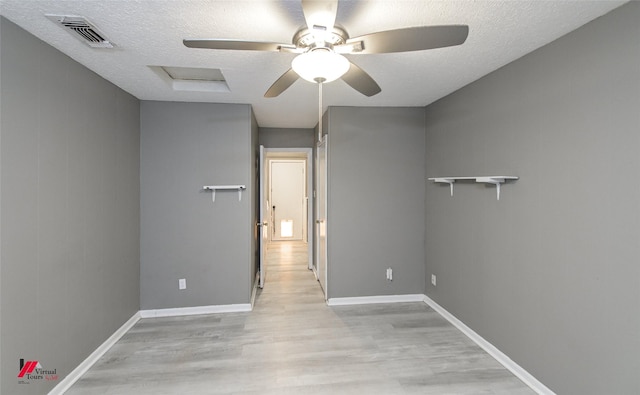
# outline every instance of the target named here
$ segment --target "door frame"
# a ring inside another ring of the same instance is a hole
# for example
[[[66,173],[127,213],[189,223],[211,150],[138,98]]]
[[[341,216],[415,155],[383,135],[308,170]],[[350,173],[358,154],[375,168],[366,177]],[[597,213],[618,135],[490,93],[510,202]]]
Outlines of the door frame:
[[[315,261],[315,268],[316,277],[321,284],[321,288],[324,294],[325,300],[328,300],[328,243],[327,236],[328,228],[327,223],[328,211],[328,186],[329,138],[328,134],[324,134],[316,146],[316,187],[315,192],[319,189],[320,181],[319,171],[324,170],[324,183],[322,197],[319,192],[316,198],[316,220],[317,230],[314,238],[316,258]],[[321,148],[324,150],[324,166],[321,166],[319,152]],[[324,227],[324,245],[321,241],[320,226]],[[319,267],[322,255],[324,258],[323,266],[324,273],[320,272]],[[325,213],[321,213],[320,204],[322,199]]]
[[[313,224],[314,215],[313,210],[314,203],[313,196],[313,177],[315,166],[313,159],[313,148],[302,147],[298,148],[265,148],[265,165],[271,159],[301,159],[305,156],[306,168],[306,198],[307,204],[306,208],[307,220],[307,229],[306,240],[308,248],[308,269],[313,270],[313,243],[315,231]],[[265,181],[265,189],[268,183]],[[271,220],[270,214],[267,220]],[[266,198],[265,194],[262,198]],[[279,154],[283,154],[281,157]]]
[[[268,239],[269,230],[268,226],[268,222],[265,218],[266,214],[265,205],[265,173],[266,158],[264,146],[259,145],[258,164],[258,179],[259,190],[258,197],[259,211],[257,227],[259,243],[259,271],[258,284],[259,288],[263,289],[266,278],[266,243]]]

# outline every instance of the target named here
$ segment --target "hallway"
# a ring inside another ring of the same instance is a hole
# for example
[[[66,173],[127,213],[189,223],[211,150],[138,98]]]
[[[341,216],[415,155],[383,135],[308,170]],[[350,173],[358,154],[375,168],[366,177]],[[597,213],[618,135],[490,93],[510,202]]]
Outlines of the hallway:
[[[316,303],[325,304],[321,288],[314,275],[307,267],[308,255],[307,244],[300,241],[275,241],[267,244],[267,261],[265,285],[263,289],[258,289],[253,312],[260,312],[264,309],[269,309],[295,305],[301,307],[308,303]]]
[[[530,389],[424,303],[407,303],[330,307],[326,305],[319,284],[307,266],[306,250],[291,242],[278,242],[271,245],[268,251],[269,265],[264,289],[258,291],[253,312],[164,318],[142,319],[68,391],[67,395],[106,394],[118,395],[133,394],[391,394],[533,394]]]

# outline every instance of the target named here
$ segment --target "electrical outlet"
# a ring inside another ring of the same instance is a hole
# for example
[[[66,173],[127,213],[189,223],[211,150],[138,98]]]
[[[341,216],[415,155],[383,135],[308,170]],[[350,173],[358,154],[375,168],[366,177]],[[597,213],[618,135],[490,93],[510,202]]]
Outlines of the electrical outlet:
[[[387,280],[392,281],[393,275],[392,269],[390,268],[389,267],[386,271],[386,276]]]
[[[433,286],[436,286],[436,276],[437,275],[433,274],[431,276],[431,282]]]
[[[179,289],[182,290],[186,289],[186,279],[182,278],[183,279],[179,279]]]

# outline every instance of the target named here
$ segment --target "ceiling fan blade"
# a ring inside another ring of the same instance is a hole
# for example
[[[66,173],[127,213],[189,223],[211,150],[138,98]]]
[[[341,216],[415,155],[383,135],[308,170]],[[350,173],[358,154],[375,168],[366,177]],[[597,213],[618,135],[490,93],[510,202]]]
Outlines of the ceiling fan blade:
[[[362,49],[353,51],[352,53],[370,54],[383,53],[389,53],[417,51],[459,45],[465,42],[469,31],[469,27],[465,25],[445,25],[441,26],[426,26],[405,28],[373,33],[353,38],[348,40],[345,46],[353,45],[362,42]]]
[[[302,0],[303,13],[309,30],[313,31],[318,29],[330,32],[334,27],[337,12],[338,0]]]
[[[340,78],[353,88],[366,96],[371,97],[382,91],[377,83],[373,80],[374,79],[356,65],[354,63],[350,63],[350,69]]]
[[[263,97],[269,98],[276,97],[292,85],[299,77],[297,73],[292,69],[290,69],[277,79],[267,91]]]
[[[182,41],[186,47],[193,48],[215,49],[232,50],[245,50],[268,51],[279,51],[296,47],[290,44],[286,44],[267,42],[260,42],[236,40],[212,39],[186,39]]]

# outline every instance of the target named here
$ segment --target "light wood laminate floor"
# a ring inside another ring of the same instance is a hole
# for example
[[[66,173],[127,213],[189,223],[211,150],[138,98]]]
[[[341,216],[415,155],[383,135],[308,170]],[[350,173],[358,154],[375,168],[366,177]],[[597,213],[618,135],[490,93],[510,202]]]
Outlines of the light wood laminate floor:
[[[306,268],[306,244],[277,241],[268,250],[269,264],[265,288],[258,291],[253,312],[165,318],[142,319],[126,334],[68,391],[66,395],[109,394],[159,395],[164,394],[513,394],[533,394],[530,389],[432,309],[423,303],[409,303],[327,307],[313,273]]]

